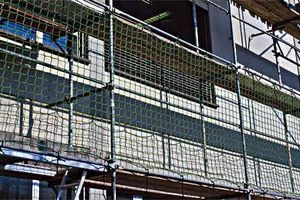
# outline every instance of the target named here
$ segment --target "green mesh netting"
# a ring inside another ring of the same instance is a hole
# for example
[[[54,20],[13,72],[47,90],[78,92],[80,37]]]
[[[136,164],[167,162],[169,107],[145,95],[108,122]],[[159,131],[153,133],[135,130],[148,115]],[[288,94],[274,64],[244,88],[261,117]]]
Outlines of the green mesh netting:
[[[115,79],[116,131],[115,135],[117,160],[121,167],[161,173],[178,174],[191,179],[204,180],[242,186],[246,181],[244,172],[246,167],[249,179],[248,184],[254,188],[268,189],[293,194],[300,193],[300,152],[298,142],[300,138],[299,127],[299,101],[298,97],[250,74],[244,73],[240,74],[242,119],[244,123],[241,127],[237,91],[236,70],[208,56],[200,55],[175,39],[161,35],[150,28],[114,13],[114,45]],[[33,150],[41,152],[58,152],[63,155],[102,162],[110,157],[110,92],[112,88],[107,85],[109,81],[109,12],[100,5],[89,6],[88,2],[67,0],[63,1],[37,0],[20,1],[16,0],[0,0],[0,137],[4,146]],[[244,129],[247,158],[242,157],[244,148],[240,128]],[[244,159],[248,161],[244,166]]]

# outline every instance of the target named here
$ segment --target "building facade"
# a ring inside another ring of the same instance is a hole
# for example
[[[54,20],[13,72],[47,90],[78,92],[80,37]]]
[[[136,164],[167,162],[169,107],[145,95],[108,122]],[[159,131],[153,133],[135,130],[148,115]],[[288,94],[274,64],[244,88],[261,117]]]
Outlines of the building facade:
[[[0,187],[3,199],[218,199],[272,199],[281,198],[298,199],[300,195],[300,119],[299,39],[300,39],[298,2],[278,0],[270,1],[233,1],[203,0],[187,1],[137,0],[133,1],[121,0],[108,1],[92,0],[0,0],[0,106],[1,172]]]

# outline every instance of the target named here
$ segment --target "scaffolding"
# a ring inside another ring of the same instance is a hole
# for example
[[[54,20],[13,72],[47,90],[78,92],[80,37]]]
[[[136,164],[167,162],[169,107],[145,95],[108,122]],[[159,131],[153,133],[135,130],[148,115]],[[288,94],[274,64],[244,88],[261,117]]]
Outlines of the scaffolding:
[[[114,8],[112,2],[108,6],[92,0],[66,0],[62,1],[40,0],[0,0],[0,26],[7,27],[0,30],[0,126],[2,175],[47,181],[56,190],[56,199],[61,199],[66,188],[75,188],[73,198],[78,199],[83,187],[109,190],[109,198],[117,199],[117,193],[141,194],[159,198],[192,199],[217,199],[242,198],[248,199],[300,198],[300,149],[299,138],[300,98],[299,93],[248,69],[239,67],[236,58],[231,62],[201,49]],[[282,39],[264,31],[274,39],[275,43]],[[19,28],[20,33],[13,32],[9,27]],[[228,14],[234,19],[231,12],[227,10]]]

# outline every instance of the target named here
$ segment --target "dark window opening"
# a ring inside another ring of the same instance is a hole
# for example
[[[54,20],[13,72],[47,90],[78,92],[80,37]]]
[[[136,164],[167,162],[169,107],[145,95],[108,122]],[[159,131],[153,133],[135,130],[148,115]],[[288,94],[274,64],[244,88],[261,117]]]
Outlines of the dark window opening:
[[[141,83],[190,100],[196,102],[200,102],[204,101],[204,104],[216,108],[216,98],[214,84],[211,83],[205,80],[201,80],[196,76],[189,75],[170,66],[166,66],[154,61],[144,60],[128,52],[115,48],[115,64],[116,74]],[[113,5],[117,8],[143,21],[151,21],[152,25],[192,44],[196,44],[195,37],[195,31],[193,17],[193,6],[192,2],[186,1],[171,0],[167,1],[159,0],[137,0],[133,1],[123,0],[115,0]],[[210,51],[210,40],[208,14],[207,11],[197,6],[196,9],[197,14],[199,43],[200,48]],[[152,19],[156,17],[156,21]]]
[[[151,24],[156,27],[169,33],[192,44],[196,45],[193,17],[193,8],[192,2],[186,1],[182,1],[172,0],[168,1],[156,0],[136,0],[128,2],[128,0],[114,0],[114,6],[119,9],[141,20],[146,21],[156,16],[156,20],[152,21]],[[211,50],[209,26],[208,13],[207,11],[197,6],[196,10],[197,14],[198,27],[199,43],[199,47],[206,50],[210,51]],[[163,14],[163,17],[157,17]]]

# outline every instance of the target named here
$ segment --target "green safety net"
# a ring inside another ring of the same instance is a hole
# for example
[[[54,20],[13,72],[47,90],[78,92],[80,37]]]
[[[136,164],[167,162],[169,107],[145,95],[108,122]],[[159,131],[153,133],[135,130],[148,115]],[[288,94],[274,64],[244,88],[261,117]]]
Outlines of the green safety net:
[[[300,192],[300,182],[299,139],[299,99],[297,95],[251,73],[241,70],[238,75],[236,68],[217,59],[210,55],[197,52],[190,46],[120,14],[110,12],[103,6],[86,1],[14,0],[0,0],[0,23],[0,137],[4,146],[41,152],[55,152],[66,156],[104,163],[110,158],[111,124],[111,91],[115,93],[115,139],[116,159],[122,168],[143,170],[164,174],[182,175],[187,178],[242,187],[245,183],[254,188],[266,189],[294,195]],[[110,73],[109,54],[110,47],[114,49],[114,74]],[[113,47],[109,42],[109,22],[111,13],[113,17]],[[110,78],[113,75],[115,87],[111,87]],[[238,77],[240,81],[240,97],[238,91]]]

